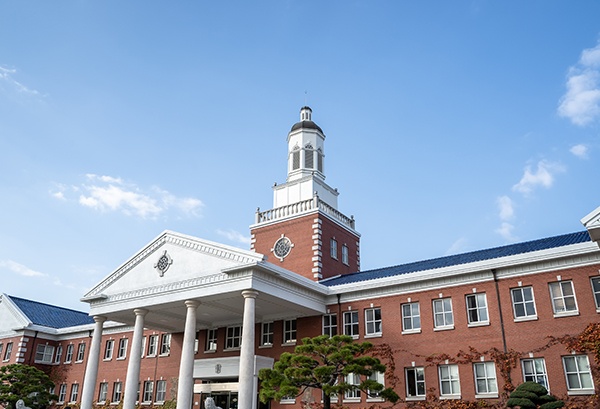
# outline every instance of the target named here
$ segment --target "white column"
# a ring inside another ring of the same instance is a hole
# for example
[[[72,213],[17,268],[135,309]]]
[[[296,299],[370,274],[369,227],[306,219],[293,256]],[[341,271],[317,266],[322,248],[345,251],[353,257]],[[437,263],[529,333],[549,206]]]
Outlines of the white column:
[[[239,389],[238,396],[239,400],[238,409],[255,409],[256,403],[256,397],[254,393],[254,386],[255,380],[254,376],[255,346],[255,300],[259,293],[253,290],[244,290],[241,295],[245,298],[244,303],[242,338],[240,356],[239,379]]]
[[[193,387],[194,382],[193,377],[194,355],[194,350],[196,334],[196,311],[201,302],[193,300],[189,300],[184,302],[187,308],[186,318],[181,356],[179,375],[177,397],[177,404],[176,409],[192,409]]]
[[[94,393],[97,379],[102,335],[103,324],[107,317],[99,316],[94,316],[95,325],[94,328],[84,378],[81,402],[81,409],[92,409]]]
[[[138,389],[140,371],[141,357],[141,348],[144,326],[144,317],[149,311],[145,309],[135,309],[134,312],[136,316],[132,341],[130,352],[125,384],[125,388],[123,402],[123,409],[134,409],[135,407]]]

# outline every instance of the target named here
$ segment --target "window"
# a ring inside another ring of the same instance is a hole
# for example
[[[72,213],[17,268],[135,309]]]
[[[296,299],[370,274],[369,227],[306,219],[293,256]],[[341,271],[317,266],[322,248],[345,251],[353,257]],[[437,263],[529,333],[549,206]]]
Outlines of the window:
[[[441,299],[437,299],[433,301],[434,321],[434,325],[435,329],[450,329],[454,328],[452,307],[451,298],[445,298]]]
[[[79,384],[75,383],[72,385],[71,391],[70,398],[69,402],[76,402],[78,398],[79,386]]]
[[[148,339],[148,349],[147,356],[150,357],[156,356],[157,351],[158,339],[158,335],[150,335]]]
[[[283,337],[284,343],[296,343],[297,329],[297,323],[296,319],[293,319],[289,320],[285,320],[284,323],[284,330]]]
[[[5,361],[9,361],[10,360],[13,346],[13,344],[14,343],[10,342],[6,344],[6,349],[5,351],[3,360]]]
[[[365,310],[365,327],[367,336],[374,336],[382,334],[382,329],[381,308],[371,308]]]
[[[359,334],[358,311],[348,311],[343,313],[344,321],[344,335],[349,335],[355,338],[358,338]]]
[[[45,344],[38,344],[36,349],[35,360],[36,363],[51,364],[54,352],[54,346],[49,345]]]
[[[513,306],[513,310],[514,316],[516,320],[521,319],[527,319],[536,318],[537,316],[533,294],[533,290],[531,286],[526,287],[522,287],[511,289],[511,293]]]
[[[331,239],[330,242],[330,252],[331,258],[338,260],[337,251],[337,242],[335,239]]]
[[[166,398],[166,381],[164,380],[158,380],[156,383],[156,394],[155,401],[158,402],[164,402]]]
[[[294,170],[299,169],[300,165],[300,152],[298,147],[295,147],[293,152],[292,153],[292,170]]]
[[[420,332],[421,327],[420,320],[420,310],[418,301],[413,303],[409,303],[401,305],[402,317],[403,333]]]
[[[264,346],[272,346],[273,344],[273,322],[266,322],[262,324],[261,345]]]
[[[65,358],[65,363],[70,363],[72,360],[74,348],[74,345],[72,344],[67,345],[67,346]]]
[[[128,342],[128,338],[121,338],[119,341],[119,345],[117,353],[117,359],[125,359],[127,351]]]
[[[323,154],[321,149],[319,147],[317,154],[318,152],[317,161],[317,170],[321,172],[323,172]]]
[[[76,362],[81,362],[84,360],[85,354],[85,343],[81,343],[78,345],[77,358]]]
[[[341,254],[342,258],[342,262],[347,265],[349,264],[349,251],[348,246],[344,244],[343,246],[342,244],[342,249]]]
[[[588,392],[593,393],[594,387],[589,362],[587,355],[574,355],[572,356],[567,356],[563,357],[563,362],[567,383],[568,393],[576,392],[584,393]]]
[[[217,329],[208,329],[207,332],[205,351],[208,351],[213,352],[217,350]]]
[[[591,278],[591,283],[595,301],[597,311],[598,310],[600,310],[600,277],[595,277]]]
[[[534,358],[532,359],[526,359],[522,360],[523,378],[525,382],[531,381],[536,382],[544,386],[549,391],[549,386],[546,369],[544,358]]]
[[[328,314],[323,316],[323,335],[327,335],[331,337],[337,335],[337,315],[335,314]]]
[[[225,349],[236,349],[240,348],[241,344],[242,326],[233,326],[231,327],[227,327],[226,332],[226,340]]]
[[[153,391],[153,381],[144,381],[144,383],[143,402],[150,402],[152,401]]]
[[[563,281],[549,284],[550,293],[552,301],[553,309],[555,315],[559,315],[563,314],[570,315],[577,312],[577,307],[573,285],[572,281]]]
[[[345,392],[344,399],[349,400],[360,400],[360,391],[357,387],[352,389]],[[360,377],[358,374],[351,373],[346,376],[346,382],[351,385],[360,385],[361,382]]]
[[[494,362],[482,362],[480,363],[474,363],[474,370],[476,390],[477,395],[493,395],[497,396],[498,392],[495,368]]]
[[[411,368],[405,368],[406,382],[406,392],[407,400],[410,400],[407,398],[420,398],[424,399],[426,397],[426,393],[424,371],[424,367],[415,367]]]
[[[170,353],[171,335],[172,334],[162,334],[161,339],[160,351],[160,355],[167,355]]]
[[[0,358],[2,356],[3,346],[2,342],[1,344],[0,342]]]
[[[102,403],[106,402],[107,397],[108,393],[108,383],[106,382],[101,382],[99,386],[99,392],[98,399],[98,403]]]
[[[314,151],[311,145],[307,145],[304,152],[305,156],[305,168],[310,169],[314,168]]]
[[[56,364],[60,363],[62,356],[63,349],[62,345],[58,345],[56,349],[56,353],[54,361],[55,365]]]
[[[104,360],[108,360],[112,359],[114,346],[114,340],[112,339],[110,339],[106,341],[105,348]]]
[[[58,403],[64,403],[66,398],[66,395],[67,385],[63,383],[64,384],[61,384],[59,388],[58,399]]]
[[[484,292],[479,294],[475,294],[467,295],[466,297],[468,320],[469,324],[485,324],[489,322],[487,307],[486,295]]]
[[[122,382],[114,382],[113,387],[113,391],[112,402],[120,402],[122,399]]]
[[[442,397],[460,398],[460,388],[458,366],[454,364],[450,365],[440,365],[439,367],[440,389]]]
[[[384,375],[382,372],[373,372],[369,377],[370,380],[373,380],[384,386],[385,386],[385,382]],[[368,389],[367,394],[368,392],[367,401],[379,400],[383,400],[380,397],[380,392]]]

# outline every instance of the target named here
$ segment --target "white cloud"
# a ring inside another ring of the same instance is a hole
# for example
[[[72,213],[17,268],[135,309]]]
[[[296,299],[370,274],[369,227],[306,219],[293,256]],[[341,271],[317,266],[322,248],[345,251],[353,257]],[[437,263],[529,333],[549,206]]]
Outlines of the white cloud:
[[[513,202],[511,198],[507,196],[502,196],[497,199],[497,203],[499,210],[499,216],[501,220],[511,220],[514,216],[514,207]]]
[[[242,234],[234,230],[217,230],[217,233],[231,241],[240,243],[245,244],[250,244],[250,238],[249,236],[245,236]]]
[[[535,171],[532,171],[531,166],[526,166],[524,173],[520,181],[511,188],[514,190],[526,194],[531,193],[533,189],[539,186],[546,188],[550,188],[553,184],[555,175],[565,171],[565,168],[560,164],[551,162],[544,160],[540,160]]]
[[[466,251],[468,240],[465,238],[459,238],[449,247],[445,253],[445,255],[449,255],[458,254],[462,252]]]
[[[503,222],[500,227],[496,229],[496,233],[500,234],[505,240],[513,242],[518,241],[518,238],[514,236],[513,235],[514,226],[511,224],[507,222]]]
[[[128,215],[132,215],[147,219],[154,219],[170,210],[174,210],[189,217],[200,217],[203,204],[201,200],[190,197],[178,197],[167,191],[157,187],[153,187],[145,191],[133,183],[129,183],[118,177],[104,175],[86,174],[87,183],[69,186],[57,183],[50,193],[55,198],[68,201],[70,197],[76,194],[78,203],[85,207],[104,212],[111,212],[118,211]]]
[[[570,152],[574,155],[582,159],[586,159],[588,156],[588,148],[586,145],[582,144],[578,144],[571,147]]]
[[[43,277],[48,275],[31,269],[23,265],[12,260],[0,260],[0,268],[3,267],[22,276],[29,277]]]
[[[581,126],[587,125],[600,118],[600,42],[596,47],[583,50],[577,65],[570,67],[567,75],[566,92],[561,99],[559,104],[558,111],[559,115],[568,118],[575,124]]]
[[[42,96],[39,92],[24,85],[13,78],[17,71],[16,69],[12,69],[0,66],[0,81],[5,84],[12,89],[22,94],[27,94],[35,96]]]

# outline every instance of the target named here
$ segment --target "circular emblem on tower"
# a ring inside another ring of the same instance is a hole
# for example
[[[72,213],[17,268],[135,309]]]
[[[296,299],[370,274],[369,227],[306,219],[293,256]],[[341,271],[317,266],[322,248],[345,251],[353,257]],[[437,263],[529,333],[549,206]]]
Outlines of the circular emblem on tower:
[[[169,267],[173,262],[172,258],[168,255],[166,249],[163,254],[160,257],[157,262],[154,266],[158,271],[160,277],[164,276],[164,274],[168,269]]]
[[[280,238],[275,242],[274,246],[271,250],[277,258],[281,261],[290,253],[292,248],[294,245],[289,238],[282,234]]]

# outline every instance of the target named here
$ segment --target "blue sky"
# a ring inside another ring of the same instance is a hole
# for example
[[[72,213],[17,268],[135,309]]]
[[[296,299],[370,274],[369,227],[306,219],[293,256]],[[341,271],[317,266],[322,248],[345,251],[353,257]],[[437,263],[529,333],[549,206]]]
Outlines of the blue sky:
[[[325,166],[328,184],[340,190],[339,210],[357,219],[363,270],[583,230],[579,220],[600,205],[597,182],[600,169],[600,1],[529,1],[264,1],[258,2],[74,1],[32,1],[0,2],[0,276],[0,292],[84,310],[78,298],[166,228],[247,249],[255,210],[272,207],[272,183],[286,181],[286,134],[299,117],[299,108],[307,103],[327,136]]]

